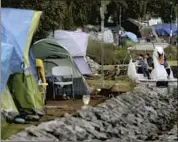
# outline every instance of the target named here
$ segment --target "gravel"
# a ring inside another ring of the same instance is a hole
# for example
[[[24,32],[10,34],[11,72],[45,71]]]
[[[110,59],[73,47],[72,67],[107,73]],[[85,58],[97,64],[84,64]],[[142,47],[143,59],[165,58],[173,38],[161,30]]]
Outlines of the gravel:
[[[40,140],[51,141],[103,141],[132,141],[134,140],[141,141],[151,140],[149,141],[160,140],[168,140],[167,138],[163,137],[163,134],[169,131],[173,128],[175,124],[176,108],[176,93],[168,93],[166,89],[162,89],[141,87],[136,87],[133,92],[129,92],[116,97],[110,99],[101,104],[96,107],[89,107],[83,110],[79,110],[76,115],[72,116],[70,115],[48,122],[41,123],[37,126],[32,126],[27,128],[23,131],[11,137],[9,140],[17,141],[26,140],[35,140],[42,141]],[[171,133],[167,135],[171,135],[169,140],[173,140],[176,138],[176,134]]]

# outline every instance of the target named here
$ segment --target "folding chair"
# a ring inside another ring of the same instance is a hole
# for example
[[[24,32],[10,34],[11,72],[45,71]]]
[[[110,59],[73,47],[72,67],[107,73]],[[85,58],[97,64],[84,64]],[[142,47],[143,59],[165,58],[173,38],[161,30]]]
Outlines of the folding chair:
[[[60,87],[64,88],[64,95],[65,93],[65,88],[63,87],[70,85],[72,86],[72,95],[74,99],[74,93],[73,78],[73,71],[71,67],[65,66],[57,66],[52,68],[53,84],[53,97],[55,100],[56,92],[55,85],[59,85]],[[55,77],[62,77],[63,79],[68,78],[72,79],[69,81],[62,81],[64,80],[60,81],[55,81]]]

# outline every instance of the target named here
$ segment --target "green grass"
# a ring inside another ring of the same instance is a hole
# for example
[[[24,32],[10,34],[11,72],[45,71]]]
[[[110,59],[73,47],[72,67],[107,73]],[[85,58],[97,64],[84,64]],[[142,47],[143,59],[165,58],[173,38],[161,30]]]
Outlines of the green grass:
[[[169,60],[168,63],[170,66],[177,66],[177,61],[175,60]]]
[[[168,60],[168,64],[171,66],[177,66],[177,61],[175,60]],[[104,65],[103,69],[104,67],[104,70],[109,70],[114,68],[114,65]]]
[[[126,76],[121,76],[117,78],[116,82],[113,80],[106,80],[106,79],[102,82],[100,79],[96,79],[88,80],[87,81],[90,87],[94,89],[93,90],[97,89],[97,88],[110,88],[115,82],[115,86],[114,88],[119,91],[124,92],[132,91],[133,90],[135,86],[135,82],[130,79]],[[103,87],[103,83],[104,81],[104,87]]]
[[[28,124],[12,124],[14,123],[10,124],[3,121],[2,123],[1,121],[1,139],[4,140],[8,139],[9,138],[13,135],[18,133],[19,132],[23,130],[28,126],[30,125]]]
[[[105,70],[110,70],[114,68],[114,65],[104,65],[103,68]]]

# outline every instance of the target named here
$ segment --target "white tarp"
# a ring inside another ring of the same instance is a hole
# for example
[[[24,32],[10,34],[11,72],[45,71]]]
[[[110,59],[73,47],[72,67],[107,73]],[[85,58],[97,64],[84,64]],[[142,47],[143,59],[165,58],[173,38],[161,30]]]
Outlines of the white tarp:
[[[86,60],[85,60],[87,48],[88,44],[89,34],[83,33],[85,32],[77,31],[70,31],[60,30],[56,30],[54,33],[54,39],[63,47],[70,53],[74,60],[78,68],[83,75],[88,75],[92,74],[91,70]],[[52,34],[49,36],[52,37]]]
[[[86,56],[86,54],[88,43],[89,34],[83,33],[85,32],[73,31],[57,30],[54,33],[54,37],[58,42],[61,45],[69,51],[69,53],[73,56],[71,57],[82,56]]]

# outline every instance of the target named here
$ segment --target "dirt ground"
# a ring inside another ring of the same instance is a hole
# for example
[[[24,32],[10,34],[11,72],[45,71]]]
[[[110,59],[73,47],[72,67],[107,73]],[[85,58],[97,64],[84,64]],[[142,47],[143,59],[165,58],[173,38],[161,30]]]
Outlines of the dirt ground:
[[[58,117],[60,117],[66,114],[66,113],[70,114],[74,114],[77,110],[80,110],[83,105],[83,103],[82,99],[76,99],[74,100],[58,101],[47,101],[46,110],[46,115],[41,118],[39,122],[43,122],[51,120],[53,120]],[[93,106],[97,106],[96,105],[101,103],[105,101],[108,98],[102,97],[94,97],[96,98],[91,98],[89,105]]]
[[[60,117],[64,116],[66,113],[70,114],[74,114],[77,110],[81,109],[81,108],[83,105],[82,99],[77,99],[73,100],[68,100],[64,101],[58,100],[60,101],[47,101],[46,110],[46,114],[38,121],[31,121],[33,122],[27,121],[27,124],[13,124],[15,123],[10,124],[6,123],[1,125],[1,139],[5,140],[6,139],[22,130],[31,125],[38,125],[39,123],[48,121],[53,120]],[[96,106],[96,105],[101,103],[105,101],[107,98],[102,97],[98,96],[99,97],[91,98],[89,105],[92,106]],[[8,129],[8,134],[7,132]]]

